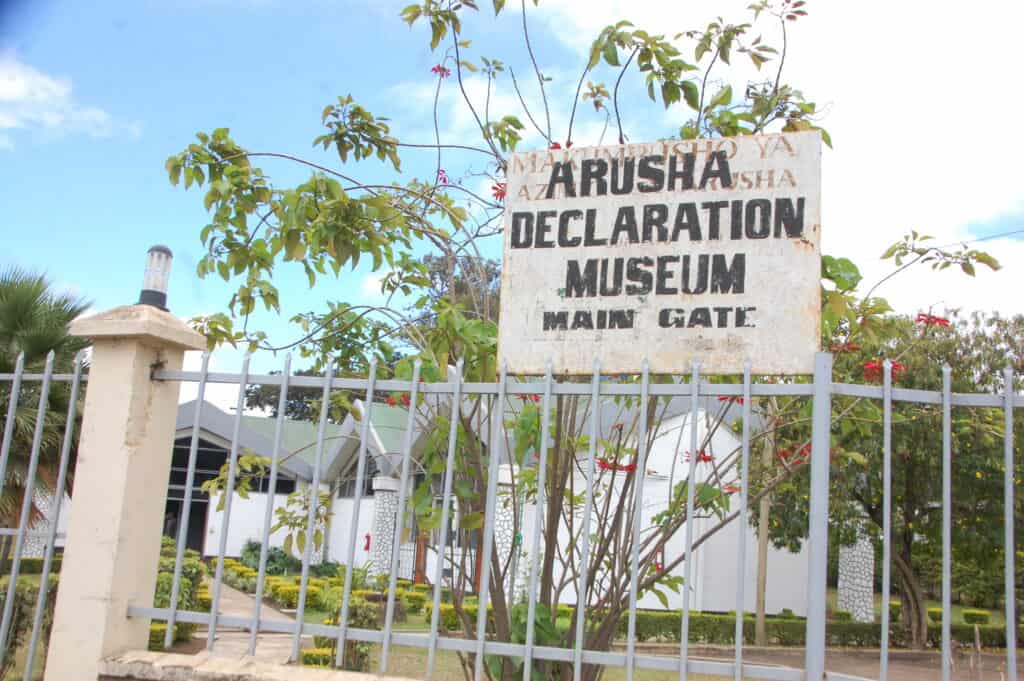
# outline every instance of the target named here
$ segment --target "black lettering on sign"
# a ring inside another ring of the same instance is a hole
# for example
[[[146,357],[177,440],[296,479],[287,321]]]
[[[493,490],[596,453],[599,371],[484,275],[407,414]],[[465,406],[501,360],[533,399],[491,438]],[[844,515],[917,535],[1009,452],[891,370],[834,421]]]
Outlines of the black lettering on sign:
[[[543,330],[567,330],[568,320],[568,311],[562,311],[554,312],[546,311],[543,314]]]
[[[568,210],[561,213],[559,217],[558,246],[563,248],[578,246],[582,241],[581,237],[577,236],[569,237],[568,233],[570,220],[580,220],[583,216],[583,212],[579,210]]]
[[[603,246],[607,244],[607,238],[597,238],[594,233],[596,226],[596,209],[589,209],[586,211],[585,220],[584,246],[588,247],[593,246]]]
[[[668,268],[669,263],[678,263],[680,259],[679,256],[673,256],[659,256],[657,259],[656,294],[660,295],[667,294],[671,295],[677,293],[677,289],[669,284],[674,275],[674,271]]]
[[[553,225],[549,223],[549,220],[554,218],[558,215],[556,211],[541,211],[537,213],[536,219],[535,248],[552,248],[556,245],[549,237]]]
[[[641,257],[639,258],[630,258],[627,263],[626,274],[626,278],[631,284],[627,285],[626,290],[627,295],[646,295],[650,293],[653,287],[653,275],[649,270],[654,264],[653,258],[649,257]]]
[[[586,329],[591,330],[594,328],[592,316],[589,311],[575,311],[571,328],[572,330],[580,329]]]
[[[727,307],[714,307],[713,309],[716,314],[716,324],[717,328],[724,328],[728,326],[729,314],[733,308]]]
[[[682,155],[682,168],[678,167],[679,157],[675,154],[670,157],[668,170],[667,187],[668,191],[675,191],[677,180],[681,181],[680,189],[685,190],[692,189],[694,185],[694,176],[695,154],[691,152],[687,152]]]
[[[515,212],[512,216],[511,239],[511,248],[529,248],[532,244],[534,215],[532,213],[526,212]]]
[[[788,238],[801,238],[804,230],[804,211],[805,197],[798,197],[795,209],[791,198],[776,198],[775,203],[775,210],[774,233],[775,238],[780,238],[783,227]]]
[[[650,155],[643,157],[640,161],[637,173],[638,177],[646,182],[638,182],[638,188],[640,192],[648,193],[662,191],[665,181],[665,174],[662,166],[664,162],[664,155]]]
[[[770,221],[771,217],[771,202],[766,199],[755,199],[747,202],[745,209],[745,234],[747,238],[754,239],[763,239],[768,237],[771,233]]]
[[[612,281],[609,283],[609,259],[602,259],[600,269],[600,296],[617,296],[621,294],[623,282],[623,258],[616,258],[612,261],[613,269]]]
[[[599,196],[603,196],[607,194],[607,181],[605,178],[608,172],[608,162],[602,159],[584,159],[581,164],[581,177],[580,196],[586,197],[591,195],[591,185],[596,182],[596,188],[595,195]]]
[[[712,324],[710,311],[708,307],[695,307],[691,312],[688,324],[690,328],[697,326],[705,328],[711,328]]]
[[[610,310],[608,313],[608,329],[629,329],[633,328],[635,311],[633,310]]]
[[[702,240],[700,223],[695,203],[690,202],[688,203],[680,203],[677,208],[674,228],[671,239],[674,242],[678,241],[682,231],[686,230],[689,236],[689,241],[698,241]]]
[[[709,256],[706,254],[702,254],[697,257],[698,261],[698,271],[696,279],[692,288],[690,285],[690,271],[691,255],[684,255],[682,258],[682,273],[681,277],[682,283],[681,287],[683,293],[692,295],[697,294],[702,294],[707,291],[708,283],[708,268]]]
[[[642,238],[644,242],[651,242],[654,238],[654,230],[657,229],[657,241],[662,242],[668,240],[668,230],[666,224],[668,217],[668,207],[663,204],[648,204],[643,206],[643,217]]]
[[[620,159],[613,159],[611,165],[611,194],[620,195],[632,193],[633,187],[635,159],[631,157],[621,160],[621,173],[620,171]]]
[[[624,232],[628,238],[629,243],[635,243],[639,242],[639,235],[636,220],[635,207],[628,205],[620,208],[617,214],[610,241],[612,245],[619,243],[619,234]]]
[[[738,328],[755,328],[757,324],[751,323],[747,323],[747,314],[756,311],[756,307],[737,307],[735,314],[735,326]]]
[[[704,202],[701,207],[709,212],[708,225],[708,240],[718,240],[720,237],[720,212],[729,205],[727,201],[716,201],[712,202]]]
[[[546,192],[546,198],[550,199],[554,198],[556,184],[564,185],[565,197],[571,197],[575,198],[576,195],[572,164],[568,162],[557,161],[552,165],[552,169]]]
[[[700,190],[704,190],[709,181],[716,178],[720,181],[723,188],[731,188],[733,185],[731,171],[730,172],[727,152],[723,150],[714,152],[710,154],[704,168],[699,186]]]
[[[567,264],[565,294],[566,298],[595,297],[597,293],[597,280],[598,264],[596,260],[588,259],[581,273],[579,260],[569,260]]]
[[[711,293],[733,293],[740,294],[744,293],[745,283],[745,254],[734,254],[731,265],[727,265],[725,254],[715,254],[712,260]]]

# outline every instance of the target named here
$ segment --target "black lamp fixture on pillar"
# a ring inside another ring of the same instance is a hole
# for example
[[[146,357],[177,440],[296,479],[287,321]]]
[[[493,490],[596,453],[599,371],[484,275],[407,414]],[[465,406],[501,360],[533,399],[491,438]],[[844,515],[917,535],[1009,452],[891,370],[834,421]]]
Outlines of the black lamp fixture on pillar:
[[[149,305],[167,311],[167,294],[171,265],[173,258],[172,251],[165,245],[154,245],[148,251],[144,280],[138,303],[142,305]]]

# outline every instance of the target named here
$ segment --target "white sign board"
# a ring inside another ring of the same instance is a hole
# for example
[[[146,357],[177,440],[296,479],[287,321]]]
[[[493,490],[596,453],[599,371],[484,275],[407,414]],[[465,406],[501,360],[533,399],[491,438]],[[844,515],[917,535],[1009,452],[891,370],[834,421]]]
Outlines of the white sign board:
[[[745,359],[750,359],[755,374],[810,374],[820,341],[820,137],[817,131],[520,153],[511,155],[507,173],[499,352],[513,373],[542,374],[550,358],[556,373],[590,373],[597,358],[603,373],[636,373],[646,357],[653,373],[688,373],[692,360],[700,360],[704,373],[742,373]]]

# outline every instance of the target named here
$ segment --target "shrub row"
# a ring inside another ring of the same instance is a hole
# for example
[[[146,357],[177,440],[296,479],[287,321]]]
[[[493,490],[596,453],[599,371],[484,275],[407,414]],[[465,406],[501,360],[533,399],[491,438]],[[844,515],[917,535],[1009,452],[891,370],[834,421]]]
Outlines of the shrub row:
[[[44,558],[22,558],[19,564],[19,573],[22,575],[36,575],[41,574],[44,562]],[[59,555],[55,555],[52,560],[51,567],[51,574],[59,574],[62,564],[62,557]]]
[[[14,652],[26,644],[31,634],[39,588],[37,580],[19,578],[16,583],[13,597],[12,614],[7,639],[0,643],[0,678],[5,678],[15,660]],[[50,574],[46,601],[43,610],[43,620],[41,630],[41,640],[44,654],[49,641],[59,581],[57,574]],[[0,578],[0,611],[4,607],[9,585],[9,577]]]

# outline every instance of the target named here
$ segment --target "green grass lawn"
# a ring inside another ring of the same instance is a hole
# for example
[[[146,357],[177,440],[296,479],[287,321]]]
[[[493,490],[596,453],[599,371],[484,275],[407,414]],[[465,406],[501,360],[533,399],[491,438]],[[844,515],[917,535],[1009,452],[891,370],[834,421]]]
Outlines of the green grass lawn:
[[[959,605],[954,603],[952,607],[953,619],[953,623],[963,623],[962,611],[966,609],[982,609],[990,612],[990,619],[989,624],[1001,626],[1005,625],[1004,611],[1000,609],[978,608],[973,608],[966,606]],[[829,608],[833,610],[837,609],[838,596],[836,589],[828,589],[827,601]],[[880,594],[875,594],[875,611],[876,621],[880,618],[883,599]],[[926,600],[926,608],[940,608],[942,602],[931,600]],[[892,600],[899,599],[897,597]]]
[[[410,678],[424,678],[427,659],[427,650],[397,646],[391,648],[389,655],[389,664],[387,676],[402,676]],[[461,669],[457,655],[453,652],[438,650],[433,681],[464,681],[465,677]],[[639,670],[634,677],[648,681],[677,681],[680,673],[645,670]],[[609,681],[625,681],[625,669],[609,667],[602,679]],[[726,677],[689,674],[687,678],[693,681],[725,681]],[[375,646],[375,650],[371,659],[371,670],[377,671],[379,662],[379,646]]]

